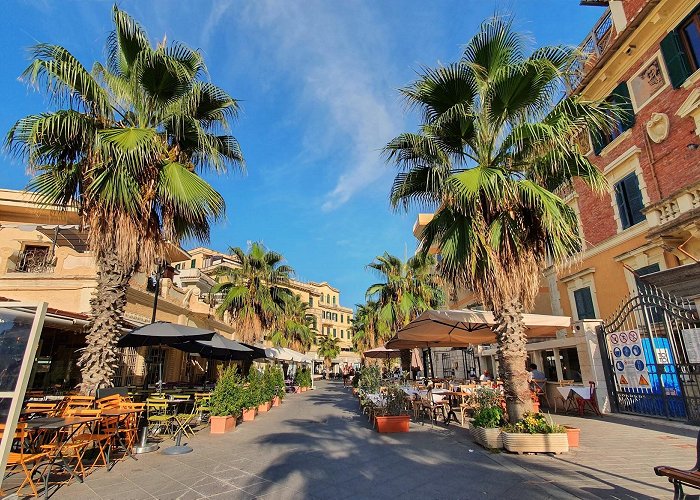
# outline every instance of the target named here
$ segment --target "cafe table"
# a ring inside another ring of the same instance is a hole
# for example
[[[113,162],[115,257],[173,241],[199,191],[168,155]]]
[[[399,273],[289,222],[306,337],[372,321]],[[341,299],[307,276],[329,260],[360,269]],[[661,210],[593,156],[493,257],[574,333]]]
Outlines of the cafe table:
[[[121,426],[128,418],[131,415],[142,413],[143,410],[114,408],[115,409],[106,409],[101,411],[101,416],[106,417],[111,417],[116,418],[116,436],[118,444],[124,449],[126,454],[134,460],[138,460],[132,453],[130,447],[126,445],[122,437],[121,430],[122,432]],[[110,472],[114,465],[106,467]]]
[[[576,402],[576,396],[580,397],[584,399],[590,399],[590,388],[583,386],[572,386],[566,386],[556,387],[557,391],[560,393],[566,404],[565,409],[568,413],[568,409],[572,407],[579,408]],[[580,408],[578,411],[580,412]]]
[[[44,495],[46,500],[48,497],[48,487],[52,466],[57,465],[79,481],[83,483],[83,478],[79,476],[66,460],[62,452],[66,444],[70,442],[73,437],[78,431],[84,427],[99,421],[102,417],[41,417],[26,421],[26,429],[32,430],[52,431],[56,433],[55,437],[58,446],[51,456],[44,479]],[[70,432],[65,433],[59,432],[67,428],[71,428]]]

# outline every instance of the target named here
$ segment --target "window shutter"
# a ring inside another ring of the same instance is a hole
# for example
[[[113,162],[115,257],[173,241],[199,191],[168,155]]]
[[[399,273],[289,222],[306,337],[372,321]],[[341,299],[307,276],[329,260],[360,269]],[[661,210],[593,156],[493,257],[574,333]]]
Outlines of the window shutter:
[[[624,182],[618,182],[614,187],[616,202],[621,222],[622,230],[630,227],[631,223],[629,217],[629,207],[627,206],[627,202],[624,190]]]
[[[621,119],[622,130],[626,130],[632,127],[635,122],[635,118],[634,111],[631,100],[628,87],[627,82],[622,82],[613,90],[612,95],[615,103],[621,107],[624,113]]]
[[[672,86],[678,89],[692,73],[691,67],[681,39],[681,36],[678,30],[673,30],[660,42],[660,49],[667,67]]]
[[[579,320],[588,319],[593,319],[595,316],[590,288],[586,287],[574,291],[574,296],[576,304],[577,316]]]
[[[628,207],[631,221],[631,225],[637,224],[645,219],[645,215],[642,211],[644,207],[643,199],[639,185],[639,181],[636,174],[632,174],[623,180],[626,194]]]

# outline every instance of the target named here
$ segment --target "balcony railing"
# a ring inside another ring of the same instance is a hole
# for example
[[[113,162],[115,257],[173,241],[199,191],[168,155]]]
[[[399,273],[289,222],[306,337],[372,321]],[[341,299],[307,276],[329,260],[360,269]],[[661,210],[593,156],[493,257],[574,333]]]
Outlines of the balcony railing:
[[[53,273],[55,266],[55,259],[50,253],[48,247],[37,247],[35,248],[28,248],[21,252],[20,252],[16,268],[14,269],[18,272],[31,273]]]
[[[568,92],[575,92],[578,88],[587,73],[610,47],[615,37],[614,28],[611,12],[608,8],[605,13],[599,20],[579,48],[581,52],[580,56],[570,67],[566,83]]]

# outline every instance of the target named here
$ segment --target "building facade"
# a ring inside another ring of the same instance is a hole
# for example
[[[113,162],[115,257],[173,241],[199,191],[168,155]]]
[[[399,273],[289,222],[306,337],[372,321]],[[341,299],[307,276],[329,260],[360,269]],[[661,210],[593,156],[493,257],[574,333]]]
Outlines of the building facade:
[[[611,133],[597,136],[582,133],[578,145],[607,178],[609,189],[603,193],[594,193],[578,181],[570,192],[560,193],[578,216],[583,249],[565,269],[550,268],[543,273],[539,295],[533,313],[571,316],[575,326],[552,340],[530,342],[527,347],[530,357],[553,382],[569,379],[597,382],[600,407],[609,408],[603,364],[595,330],[600,321],[611,318],[627,297],[637,293],[641,283],[647,282],[696,302],[700,294],[698,266],[700,249],[700,0],[611,0],[592,2],[601,7],[601,16],[581,45],[583,56],[572,66],[566,91],[594,100],[607,99],[627,111],[615,124]],[[480,307],[478,299],[468,290],[447,290],[451,308]],[[480,367],[493,373],[498,369],[494,346],[477,346]],[[420,214],[413,228],[417,239],[433,214]],[[440,368],[442,354],[437,354],[435,361]]]

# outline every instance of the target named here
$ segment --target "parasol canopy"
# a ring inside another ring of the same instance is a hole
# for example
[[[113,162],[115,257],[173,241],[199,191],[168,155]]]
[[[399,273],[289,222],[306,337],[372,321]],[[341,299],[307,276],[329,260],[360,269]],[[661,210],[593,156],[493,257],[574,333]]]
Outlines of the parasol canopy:
[[[460,347],[495,342],[495,334],[492,329],[496,324],[493,313],[489,311],[466,310],[428,310],[397,332],[394,338],[387,342],[386,347],[390,349],[397,349],[441,347]],[[526,335],[531,338],[536,337],[554,337],[559,330],[570,327],[571,323],[571,318],[567,316],[557,316],[533,314],[523,314],[523,321],[526,328]]]
[[[305,363],[309,363],[313,360],[307,356],[297,351],[288,348],[280,347],[273,348],[265,348],[265,355],[269,358],[278,360],[283,361]]]
[[[383,346],[367,350],[362,353],[367,358],[384,359],[397,358],[401,356],[401,351],[398,349],[388,349],[384,346]]]
[[[180,344],[176,344],[172,346],[180,350],[190,353],[196,353],[206,358],[221,360],[242,360],[251,359],[254,355],[253,349],[249,348],[234,340],[229,339],[219,334],[215,334],[210,340],[201,340],[191,341]]]
[[[169,345],[179,344],[190,341],[207,340],[211,340],[215,333],[213,330],[208,330],[166,322],[155,322],[135,329],[120,338],[116,347],[136,347],[162,345]]]

